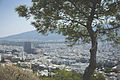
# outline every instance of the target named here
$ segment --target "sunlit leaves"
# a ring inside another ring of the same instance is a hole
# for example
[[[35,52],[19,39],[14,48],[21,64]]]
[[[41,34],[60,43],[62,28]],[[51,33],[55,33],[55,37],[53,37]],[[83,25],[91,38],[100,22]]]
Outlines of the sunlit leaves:
[[[113,37],[119,37],[120,35],[115,35],[112,33],[118,33],[119,31],[116,32],[115,30],[120,30],[118,29],[120,28],[115,26],[120,25],[120,1],[118,0],[32,0],[32,5],[28,7],[24,5],[22,5],[16,8],[17,13],[18,11],[19,16],[24,17],[28,19],[31,15],[33,19],[34,18],[32,25],[34,25],[37,30],[43,34],[45,34],[49,32],[53,33],[54,32],[60,34],[64,34],[62,35],[67,36],[67,41],[72,42],[73,42],[74,45],[77,41],[86,42],[90,42],[90,37],[87,30],[85,24],[86,26],[89,17],[91,13],[91,10],[93,6],[93,3],[96,3],[95,9],[95,13],[93,19],[92,26],[97,35],[97,39],[99,39],[102,41],[106,41],[104,40],[117,42],[119,39]],[[106,35],[106,39],[102,38]],[[113,28],[111,29],[109,31],[109,28]],[[108,27],[105,25],[109,25]],[[80,27],[81,26],[83,27]]]
[[[27,9],[26,5],[22,5],[16,8],[17,13],[18,11],[19,16],[27,18],[29,17],[28,9]]]

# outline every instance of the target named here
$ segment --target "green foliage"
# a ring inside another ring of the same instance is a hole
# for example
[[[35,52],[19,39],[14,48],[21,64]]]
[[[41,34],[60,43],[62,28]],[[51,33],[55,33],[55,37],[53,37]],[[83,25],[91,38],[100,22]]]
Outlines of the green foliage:
[[[41,77],[39,78],[43,78],[43,80],[82,80],[82,74],[70,71],[66,71],[64,68],[63,70],[54,71],[56,72],[56,75],[52,77]]]
[[[58,72],[57,76],[56,74],[57,80],[80,80],[82,76],[81,74],[72,72],[71,71],[69,72],[64,69],[62,71]]]
[[[6,66],[1,66],[0,69],[0,80],[39,80],[39,79],[36,75],[31,72],[24,70],[21,68],[14,66],[10,66],[4,65]]]
[[[32,73],[34,72],[30,72],[22,69],[22,68],[14,66],[1,66],[0,69],[0,80],[9,80],[7,79],[12,80],[82,80],[83,78],[82,79],[82,74],[70,71],[66,71],[65,69],[61,70],[57,70],[53,72],[57,73],[52,77],[40,76],[39,78],[34,74]],[[105,80],[105,79],[104,75],[100,73],[98,74],[95,73],[96,76],[92,76],[92,80]]]
[[[101,73],[97,73],[99,74],[95,74],[93,75],[91,80],[106,80],[105,76]]]
[[[20,11],[18,12],[19,16],[28,18],[29,17],[27,7],[26,9],[26,5],[21,5],[20,7],[16,8],[16,11]]]
[[[91,74],[87,74],[87,72],[85,72],[85,74],[84,78],[92,75],[94,71],[94,67],[96,63],[94,63],[96,59],[95,60],[97,48],[97,40],[106,41],[112,41],[116,43],[120,43],[120,33],[119,35],[120,29],[120,0],[32,0],[32,5],[27,7],[26,5],[22,5],[16,8],[17,13],[18,11],[19,16],[24,17],[28,19],[32,17],[34,20],[32,23],[32,24],[37,30],[39,32],[45,35],[46,34],[50,33],[48,32],[61,34],[67,36],[66,41],[66,42],[70,42],[70,45],[73,45],[78,42],[89,43],[91,40],[92,45],[92,49],[90,49],[94,51],[90,51],[93,55],[89,58],[91,58],[90,65],[93,65],[88,67],[92,70],[92,72]],[[86,70],[89,72],[91,72],[90,70]]]
[[[39,77],[43,80],[83,80],[82,75],[82,74],[70,71],[66,71],[65,69],[56,71],[54,72],[58,73],[54,76],[52,77]],[[91,79],[92,80],[106,80],[105,76],[101,73],[94,73],[94,74]]]
[[[76,43],[78,41],[86,42],[90,42],[89,34],[86,28],[90,27],[91,26],[97,35],[97,38],[101,40],[102,41],[113,41],[116,43],[120,43],[120,35],[117,33],[120,32],[120,10],[120,1],[118,0],[32,0],[32,6],[27,7],[26,5],[22,5],[16,8],[17,13],[18,11],[19,16],[24,17],[28,19],[32,16],[33,18],[34,16],[34,22],[32,22],[32,26],[33,24],[37,30],[43,34],[47,34],[47,32],[53,32],[57,33],[62,34],[68,37],[67,40],[68,41],[73,42],[73,44],[72,45]],[[92,10],[94,6],[95,10],[93,16],[90,16]],[[90,20],[92,19],[91,25],[89,26],[87,26],[89,20]],[[105,36],[105,38],[102,37]]]
[[[112,72],[112,68],[105,68],[104,71],[105,73],[109,73]]]

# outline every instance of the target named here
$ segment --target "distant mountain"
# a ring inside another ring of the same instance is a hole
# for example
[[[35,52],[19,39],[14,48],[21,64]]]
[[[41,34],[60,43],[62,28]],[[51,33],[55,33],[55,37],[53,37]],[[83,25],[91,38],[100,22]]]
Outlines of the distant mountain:
[[[33,41],[37,41],[35,40],[40,41],[52,41],[50,40],[55,41],[53,40],[57,41],[61,41],[62,39],[62,42],[65,38],[66,37],[58,34],[54,34],[56,33],[52,34],[50,34],[52,33],[48,34],[48,36],[43,35],[39,33],[36,31],[28,31],[30,32],[26,32],[19,34],[13,35],[6,37],[0,38],[0,39],[5,40],[23,40],[27,41],[25,40],[29,41],[27,40]]]

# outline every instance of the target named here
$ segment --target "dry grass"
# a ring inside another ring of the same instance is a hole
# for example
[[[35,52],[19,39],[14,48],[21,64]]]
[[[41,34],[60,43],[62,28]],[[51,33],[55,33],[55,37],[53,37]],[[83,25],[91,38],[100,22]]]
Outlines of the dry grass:
[[[10,66],[4,65],[6,66],[1,66],[0,69],[0,80],[39,80],[39,78],[31,72],[29,71],[24,70],[21,68],[14,66]]]

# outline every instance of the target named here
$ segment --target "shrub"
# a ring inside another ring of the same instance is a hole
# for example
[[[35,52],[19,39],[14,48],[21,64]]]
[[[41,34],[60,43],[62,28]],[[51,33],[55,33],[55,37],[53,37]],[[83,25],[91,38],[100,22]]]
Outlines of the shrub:
[[[0,69],[0,80],[39,80],[39,78],[34,74],[32,74],[34,73],[26,70],[22,70],[24,69],[14,66],[10,66],[4,65],[6,66],[1,66]]]

